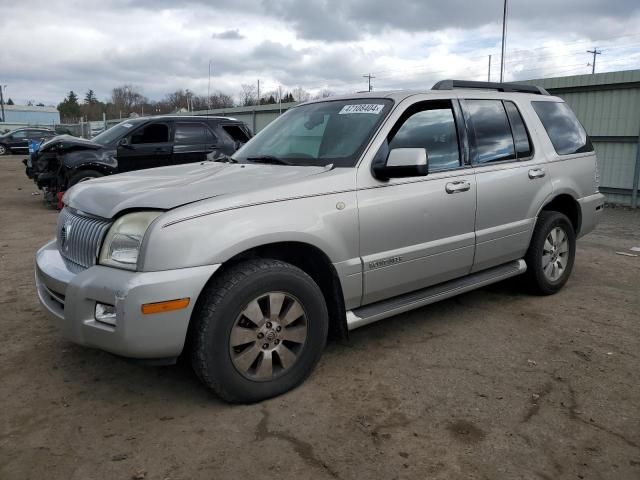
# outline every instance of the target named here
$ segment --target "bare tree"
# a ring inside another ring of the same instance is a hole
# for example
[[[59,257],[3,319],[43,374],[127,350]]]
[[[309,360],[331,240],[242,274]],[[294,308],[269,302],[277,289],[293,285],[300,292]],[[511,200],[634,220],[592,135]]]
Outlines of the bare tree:
[[[131,85],[123,85],[113,89],[112,92],[111,106],[114,111],[114,113],[126,116],[133,112],[139,113],[138,111],[140,106],[148,102],[147,98],[135,87]]]
[[[242,91],[241,92],[241,102],[243,106],[249,106],[257,104],[257,100],[256,85],[250,84],[242,84],[241,87]]]
[[[300,87],[299,87],[297,88],[296,88],[292,91],[294,100],[298,102],[303,102],[309,100],[310,96],[310,93],[304,89]]]
[[[166,95],[164,101],[169,107],[171,111],[179,110],[182,108],[188,108],[188,92],[182,89],[180,89]]]
[[[315,99],[321,99],[330,97],[336,94],[331,90],[327,88],[326,88],[324,89],[323,89],[317,94],[312,98]]]

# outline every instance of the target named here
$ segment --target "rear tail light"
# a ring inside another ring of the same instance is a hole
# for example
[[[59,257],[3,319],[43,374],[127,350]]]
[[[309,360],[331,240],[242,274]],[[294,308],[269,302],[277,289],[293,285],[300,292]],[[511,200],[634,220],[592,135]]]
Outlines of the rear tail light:
[[[594,181],[594,190],[595,192],[599,192],[600,181],[600,177],[597,160],[595,162]]]

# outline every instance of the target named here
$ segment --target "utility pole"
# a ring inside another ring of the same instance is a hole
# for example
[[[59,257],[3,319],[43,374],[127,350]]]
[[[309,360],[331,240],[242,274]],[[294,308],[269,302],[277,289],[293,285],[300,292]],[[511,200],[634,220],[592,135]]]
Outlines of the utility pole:
[[[592,50],[587,50],[587,53],[592,53],[593,55],[593,60],[591,64],[587,64],[588,66],[591,65],[592,67],[592,74],[596,73],[595,72],[596,60],[596,55],[598,55],[602,53],[602,51],[594,47],[594,49]]]
[[[260,81],[258,78],[257,83],[257,105],[260,105]]]
[[[281,107],[282,101],[282,88],[280,84],[278,87],[278,96],[279,110],[279,114],[282,114],[282,105]]]
[[[208,82],[207,99],[207,103],[208,109],[207,114],[209,114],[211,109],[211,96],[210,92],[211,80],[211,64],[212,62],[210,58],[208,68],[209,66],[208,75]]]
[[[370,92],[372,91],[371,80],[371,79],[375,79],[376,77],[370,74],[365,74],[367,75],[363,75],[363,78],[367,78],[368,80],[368,91]]]
[[[505,50],[507,23],[507,10],[508,0],[504,0],[503,11],[503,15],[502,38],[501,55],[500,78],[500,83],[504,82],[503,81],[504,71]]]
[[[6,89],[6,85],[0,85],[0,102],[1,116],[0,121],[5,122],[4,99],[3,96],[3,90]]]
[[[488,58],[488,82],[492,81],[491,80],[491,55],[489,55]]]

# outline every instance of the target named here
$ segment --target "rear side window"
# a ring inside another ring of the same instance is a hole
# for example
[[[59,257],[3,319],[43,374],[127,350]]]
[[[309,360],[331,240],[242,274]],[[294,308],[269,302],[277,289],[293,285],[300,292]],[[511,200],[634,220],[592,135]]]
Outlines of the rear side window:
[[[511,126],[517,158],[520,159],[532,156],[532,150],[528,133],[523,120],[515,104],[509,101],[505,101],[504,106],[508,116]]]
[[[481,164],[516,159],[516,154],[510,124],[502,100],[466,100],[466,105],[475,137],[476,153],[476,161]]]
[[[248,136],[240,126],[236,125],[223,125],[222,127],[225,132],[236,142],[244,144],[249,140]]]
[[[582,126],[569,107],[563,102],[549,102],[533,101],[532,105],[543,125],[558,155],[566,155],[593,151],[593,147],[591,141]]]
[[[177,123],[175,134],[175,144],[200,144],[211,141],[207,137],[207,133],[211,134],[208,127],[202,123]]]

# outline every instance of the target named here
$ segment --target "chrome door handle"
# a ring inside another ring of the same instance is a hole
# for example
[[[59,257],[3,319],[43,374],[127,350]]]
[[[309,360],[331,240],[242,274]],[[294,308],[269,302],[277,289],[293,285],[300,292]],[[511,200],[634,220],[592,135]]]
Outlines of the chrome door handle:
[[[446,184],[445,189],[448,194],[451,194],[463,192],[470,190],[471,187],[471,183],[465,180],[461,180],[463,181],[458,181],[450,182]]]
[[[546,174],[545,170],[541,168],[538,168],[534,169],[530,169],[528,173],[529,178],[532,179],[541,178],[545,176]]]

